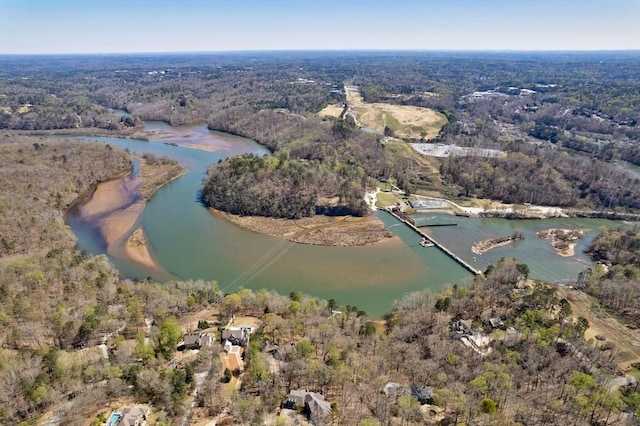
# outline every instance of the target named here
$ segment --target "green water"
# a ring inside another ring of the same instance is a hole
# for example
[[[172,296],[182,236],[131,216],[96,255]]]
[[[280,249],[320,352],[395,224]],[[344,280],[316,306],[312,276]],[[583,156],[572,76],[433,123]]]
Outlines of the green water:
[[[623,223],[600,219],[562,218],[553,218],[541,220],[515,220],[484,218],[470,218],[447,215],[421,214],[414,217],[417,225],[453,223],[458,226],[434,227],[421,228],[477,269],[485,270],[488,265],[497,263],[502,257],[512,257],[529,266],[532,278],[553,282],[561,282],[575,279],[578,273],[591,265],[591,261],[583,252],[597,234],[600,227],[618,226]],[[549,241],[538,237],[535,232],[550,228],[584,229],[589,231],[577,244],[574,256],[568,257],[558,256]],[[516,230],[524,235],[524,240],[514,242],[504,246],[496,247],[479,256],[471,252],[471,248],[475,242],[512,235]]]
[[[158,191],[146,207],[137,224],[145,230],[153,257],[173,276],[184,279],[216,280],[224,291],[232,291],[242,287],[256,289],[274,289],[284,294],[297,290],[324,298],[334,298],[339,304],[356,306],[373,316],[380,316],[389,311],[393,301],[412,291],[428,288],[437,291],[449,285],[462,283],[471,278],[470,274],[438,249],[421,247],[417,235],[384,212],[376,213],[389,229],[398,237],[375,245],[362,247],[327,247],[297,244],[245,230],[212,215],[198,202],[198,192],[206,175],[207,166],[225,157],[242,153],[269,154],[265,148],[250,140],[208,130],[203,125],[172,128],[165,124],[151,123],[149,130],[166,132],[161,143],[128,139],[106,138],[87,138],[129,149],[133,152],[165,155],[181,162],[189,170],[186,175]],[[480,269],[504,256],[514,256],[530,265],[532,276],[553,281],[571,280],[589,264],[584,254],[568,259],[555,255],[548,242],[531,235],[537,230],[552,227],[575,227],[595,229],[612,224],[606,221],[553,219],[542,221],[511,221],[499,219],[478,219],[443,216],[436,219],[424,215],[417,220],[457,221],[458,227],[430,228],[434,236],[470,263]],[[104,244],[93,224],[81,221],[71,211],[67,220],[77,236],[79,248],[95,254],[105,254]],[[474,260],[470,248],[474,241],[511,234],[515,228],[525,233],[525,241],[494,249]],[[150,276],[165,281],[169,276],[148,270],[117,255],[109,258],[124,276],[143,278]],[[183,145],[194,141],[216,145],[216,152],[206,152],[168,144]],[[596,234],[591,233],[578,247],[578,251]]]

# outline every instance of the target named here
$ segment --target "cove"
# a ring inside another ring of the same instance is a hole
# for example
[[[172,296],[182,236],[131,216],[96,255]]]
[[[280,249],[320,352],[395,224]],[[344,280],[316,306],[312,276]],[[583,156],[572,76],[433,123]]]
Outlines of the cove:
[[[450,285],[463,283],[472,278],[470,274],[442,252],[434,248],[422,248],[415,233],[384,212],[375,213],[397,237],[370,246],[356,247],[331,247],[297,244],[246,230],[213,215],[199,203],[198,197],[208,166],[229,156],[247,153],[268,156],[269,150],[251,140],[209,130],[203,125],[172,127],[165,123],[151,122],[145,124],[145,130],[153,135],[154,141],[103,137],[87,137],[83,138],[113,145],[141,154],[146,153],[174,158],[188,170],[184,176],[160,189],[149,202],[134,227],[142,227],[146,233],[151,255],[168,273],[159,273],[132,262],[120,255],[124,250],[113,250],[108,257],[124,277],[145,279],[148,275],[162,282],[172,278],[215,280],[223,291],[231,292],[240,288],[272,289],[284,294],[296,291],[327,299],[334,298],[339,304],[356,306],[374,317],[379,317],[390,311],[393,302],[412,291],[427,289],[437,292]],[[531,221],[465,218],[444,215],[430,220],[433,215],[417,216],[417,221],[452,220],[459,224],[455,227],[429,228],[435,237],[478,269],[484,270],[486,266],[506,256],[514,257],[530,266],[532,277],[553,281],[572,280],[591,263],[581,251],[595,235],[599,226],[613,226],[614,222],[589,219],[574,221],[559,219]],[[593,230],[578,245],[575,257],[565,258],[555,255],[548,241],[536,238],[535,231],[539,228],[574,226]],[[81,220],[70,211],[67,219],[78,240],[78,248],[94,254],[106,254],[105,246],[93,223]],[[469,249],[475,241],[510,234],[515,227],[527,233],[524,241],[495,249],[475,259]]]
[[[199,203],[198,196],[209,165],[227,157],[244,153],[270,154],[266,148],[248,139],[210,131],[204,125],[172,127],[164,123],[151,122],[146,125],[146,131],[158,133],[159,140],[149,141],[104,137],[82,137],[86,139],[106,143],[141,154],[146,153],[174,158],[188,170],[185,175],[159,190],[146,206],[136,225],[144,228],[152,256],[171,276],[161,274],[129,261],[117,251],[107,256],[124,277],[145,279],[148,275],[163,282],[171,278],[215,280],[223,291],[230,292],[243,287],[257,290],[262,288],[273,289],[283,294],[299,291],[327,299],[334,298],[339,304],[356,306],[376,318],[388,312],[393,302],[409,292],[428,288],[436,292],[447,286],[464,282],[472,276],[441,252],[425,250],[410,230],[397,226],[390,227],[398,237],[371,246],[357,247],[328,247],[297,244],[245,230],[213,215]],[[78,248],[94,254],[106,254],[105,245],[91,222],[83,221],[70,210],[67,220],[78,240]],[[398,223],[385,213],[378,213],[387,227]],[[205,146],[213,152],[187,148],[194,145]]]

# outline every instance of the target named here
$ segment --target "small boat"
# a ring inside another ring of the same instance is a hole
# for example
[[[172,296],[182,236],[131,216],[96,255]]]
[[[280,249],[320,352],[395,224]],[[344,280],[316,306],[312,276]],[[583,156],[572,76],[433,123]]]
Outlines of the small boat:
[[[420,245],[423,247],[433,247],[434,245],[434,243],[428,239],[426,238],[422,238],[421,242],[420,240]]]

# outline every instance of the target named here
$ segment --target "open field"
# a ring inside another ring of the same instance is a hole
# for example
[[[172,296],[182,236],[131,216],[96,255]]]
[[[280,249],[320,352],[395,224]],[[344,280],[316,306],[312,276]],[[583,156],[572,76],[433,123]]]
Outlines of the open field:
[[[345,86],[347,97],[347,101],[356,118],[360,125],[371,128],[377,133],[383,134],[385,125],[392,129],[397,137],[409,139],[434,139],[447,122],[446,116],[431,109],[412,106],[396,105],[384,103],[365,103],[357,87],[351,86]]]
[[[342,104],[333,104],[327,106],[318,113],[321,117],[330,117],[339,118],[342,114],[344,108]]]

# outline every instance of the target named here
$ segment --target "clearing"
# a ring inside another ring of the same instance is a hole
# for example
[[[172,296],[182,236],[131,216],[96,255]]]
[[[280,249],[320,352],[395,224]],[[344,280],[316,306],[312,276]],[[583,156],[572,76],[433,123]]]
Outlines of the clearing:
[[[344,105],[342,104],[332,104],[334,105],[329,105],[327,106],[318,113],[322,118],[329,117],[340,118],[344,109]]]
[[[566,298],[569,302],[575,317],[584,317],[589,323],[589,327],[585,333],[585,339],[596,341],[595,336],[599,335],[615,345],[620,361],[617,368],[621,371],[626,371],[634,364],[640,362],[640,331],[631,329],[626,326],[600,308],[595,299],[585,293],[562,286],[558,286],[559,292],[561,296]]]
[[[435,138],[447,121],[444,115],[431,109],[413,106],[397,105],[385,103],[365,103],[357,86],[345,86],[347,101],[351,113],[356,117],[356,122],[363,126],[373,129],[376,133],[383,134],[385,126],[393,130],[396,137],[406,139],[423,139],[427,140]]]

